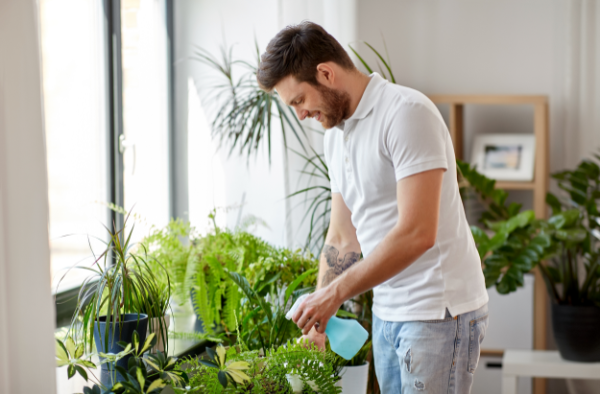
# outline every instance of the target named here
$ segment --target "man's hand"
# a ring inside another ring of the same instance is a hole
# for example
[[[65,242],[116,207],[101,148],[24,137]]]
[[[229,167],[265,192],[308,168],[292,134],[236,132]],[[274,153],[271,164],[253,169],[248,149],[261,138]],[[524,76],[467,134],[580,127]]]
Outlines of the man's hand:
[[[315,328],[313,327],[307,335],[304,335],[299,339],[303,341],[308,341],[308,342],[316,345],[319,350],[324,351],[326,350],[326,334],[317,332]]]
[[[303,335],[307,335],[313,326],[315,327],[317,332],[323,334],[329,320],[337,311],[343,302],[336,294],[336,280],[334,282],[308,296],[300,305],[292,317],[292,319],[302,331]]]

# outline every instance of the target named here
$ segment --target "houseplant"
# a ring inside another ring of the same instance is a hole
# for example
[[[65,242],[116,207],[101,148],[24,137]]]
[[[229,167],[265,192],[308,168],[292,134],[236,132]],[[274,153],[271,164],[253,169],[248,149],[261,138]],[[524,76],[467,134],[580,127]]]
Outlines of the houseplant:
[[[131,357],[126,368],[118,366],[109,373],[106,381],[99,379],[94,373],[97,368],[96,364],[91,361],[91,354],[84,354],[84,348],[83,344],[76,345],[72,337],[67,337],[66,341],[56,340],[56,359],[58,367],[66,366],[69,380],[77,373],[87,382],[91,383],[93,387],[84,387],[83,394],[102,394],[106,393],[119,394],[154,394],[162,392],[162,389],[168,386],[177,389],[182,389],[181,393],[185,393],[185,386],[190,382],[185,371],[178,369],[174,358],[166,356],[161,352],[149,356],[142,361],[142,355],[155,344],[156,339],[154,334],[150,334],[142,345],[139,341],[139,337],[135,331],[132,336],[132,343],[120,342],[121,350],[117,353],[105,354],[102,363],[109,363],[116,364],[126,356]],[[117,380],[117,371],[120,375],[121,381]]]
[[[89,271],[91,275],[85,279],[78,294],[77,303],[72,321],[67,334],[83,344],[84,348],[91,353],[94,342],[99,353],[118,353],[120,349],[118,341],[131,342],[133,333],[136,330],[141,342],[145,340],[148,320],[148,315],[141,313],[142,309],[150,312],[157,316],[161,315],[160,306],[154,304],[150,296],[158,282],[154,273],[148,264],[148,256],[143,253],[135,254],[130,252],[130,244],[133,228],[126,233],[126,227],[129,216],[127,216],[121,229],[107,230],[108,241],[104,250],[95,259],[91,266],[79,265],[73,268]],[[126,367],[130,356],[126,355],[117,362],[119,366]],[[166,327],[159,323],[162,338],[166,338]],[[113,364],[103,363],[103,368],[108,369],[113,368]]]
[[[299,276],[315,267],[318,263],[311,255],[296,251],[271,246],[263,240],[245,231],[218,228],[215,223],[213,231],[192,241],[194,245],[194,257],[190,259],[188,267],[187,288],[192,290],[192,300],[196,313],[202,319],[205,331],[212,334],[217,324],[229,332],[233,332],[236,326],[236,322],[234,312],[239,309],[242,300],[241,294],[227,272],[234,272],[244,274],[253,289],[262,295],[274,294],[276,289],[289,285]],[[304,283],[314,283],[317,274],[313,270],[311,276],[304,276]]]
[[[574,170],[563,171],[552,175],[559,183],[559,187],[567,193],[567,198],[560,199],[552,193],[547,194],[546,201],[552,209],[552,215],[548,220],[536,219],[531,211],[522,212],[519,204],[506,204],[507,192],[495,188],[495,182],[478,173],[474,167],[462,162],[457,163],[468,185],[473,188],[487,209],[482,215],[480,227],[472,226],[472,232],[484,266],[483,270],[487,287],[495,286],[500,294],[508,294],[523,285],[523,275],[537,266],[542,274],[552,300],[553,326],[558,348],[563,358],[576,361],[600,361],[600,335],[597,328],[600,323],[600,281],[598,201],[600,197],[600,168],[593,161],[585,160]]]

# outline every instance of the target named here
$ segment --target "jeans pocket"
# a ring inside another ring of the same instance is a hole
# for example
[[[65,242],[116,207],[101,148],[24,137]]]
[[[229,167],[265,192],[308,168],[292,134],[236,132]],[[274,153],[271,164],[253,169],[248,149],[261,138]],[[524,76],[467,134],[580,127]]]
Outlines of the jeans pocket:
[[[474,373],[477,367],[479,361],[480,355],[480,346],[485,336],[486,331],[488,322],[488,314],[479,318],[470,321],[469,326],[469,346],[468,363],[467,367],[469,373]]]

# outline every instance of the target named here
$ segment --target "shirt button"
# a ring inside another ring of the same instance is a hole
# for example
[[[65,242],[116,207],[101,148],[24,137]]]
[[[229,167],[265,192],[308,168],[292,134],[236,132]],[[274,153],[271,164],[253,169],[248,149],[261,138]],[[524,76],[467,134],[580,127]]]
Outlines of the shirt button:
[[[345,138],[346,143],[347,142],[349,141],[349,137],[347,135]]]
[[[345,162],[348,163],[349,162],[349,158],[347,157],[345,157]]]

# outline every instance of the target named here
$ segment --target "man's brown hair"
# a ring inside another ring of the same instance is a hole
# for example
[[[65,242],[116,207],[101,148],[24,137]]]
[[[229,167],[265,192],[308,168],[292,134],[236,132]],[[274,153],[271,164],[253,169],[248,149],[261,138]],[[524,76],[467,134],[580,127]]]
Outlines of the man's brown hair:
[[[297,25],[288,26],[279,32],[269,43],[259,65],[257,72],[257,80],[261,88],[266,91],[271,91],[281,80],[290,75],[294,77],[300,82],[306,82],[316,86],[319,85],[316,78],[317,72],[317,65],[321,63],[331,61],[348,70],[356,69],[353,62],[338,41],[328,33],[320,25],[307,21],[305,21]]]

